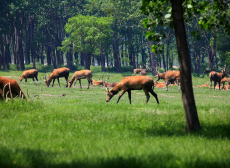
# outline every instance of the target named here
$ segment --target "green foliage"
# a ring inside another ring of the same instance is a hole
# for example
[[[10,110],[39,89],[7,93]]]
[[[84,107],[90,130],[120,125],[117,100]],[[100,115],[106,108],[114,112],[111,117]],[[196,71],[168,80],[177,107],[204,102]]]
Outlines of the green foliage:
[[[96,55],[100,54],[99,53],[99,43],[103,43],[107,42],[105,40],[110,37],[112,32],[111,28],[112,18],[110,17],[98,17],[86,15],[86,16],[81,15],[77,15],[77,16],[70,18],[65,26],[65,30],[67,34],[71,35],[65,39],[62,43],[62,47],[59,47],[59,49],[65,52],[68,52],[71,48],[75,52],[90,52]]]
[[[188,133],[184,130],[185,120],[181,98],[181,93],[177,91],[177,86],[170,86],[168,93],[162,88],[155,88],[154,90],[158,95],[160,105],[158,105],[152,95],[148,104],[145,103],[146,99],[145,95],[143,91],[132,91],[132,105],[129,104],[127,93],[123,96],[118,104],[116,104],[118,96],[116,96],[108,103],[106,103],[106,92],[104,88],[98,87],[91,89],[86,89],[87,84],[87,80],[82,80],[83,89],[80,89],[78,83],[76,88],[65,88],[65,80],[60,78],[61,89],[56,82],[54,87],[46,87],[44,81],[33,82],[29,80],[26,84],[25,82],[18,83],[24,92],[28,89],[30,97],[29,102],[16,99],[7,103],[3,101],[0,102],[0,136],[2,137],[0,143],[0,167],[21,167],[25,168],[42,167],[87,167],[91,168],[102,167],[128,167],[132,168],[141,167],[190,167],[194,168],[201,167],[228,167],[230,163],[229,144],[229,133],[230,129],[229,122],[230,118],[229,111],[230,106],[229,101],[230,96],[228,91],[215,91],[208,88],[198,88],[197,86],[209,82],[209,78],[203,78],[193,77],[194,94],[197,104],[197,108],[202,128],[199,132],[192,132]],[[109,73],[109,82],[118,82],[125,76],[131,76],[133,72],[127,73]],[[19,78],[20,71],[0,71],[3,75]],[[102,76],[103,72],[93,72],[93,79],[97,79],[99,75]],[[45,73],[39,73],[39,78],[45,75]],[[37,96],[32,100],[33,94]]]

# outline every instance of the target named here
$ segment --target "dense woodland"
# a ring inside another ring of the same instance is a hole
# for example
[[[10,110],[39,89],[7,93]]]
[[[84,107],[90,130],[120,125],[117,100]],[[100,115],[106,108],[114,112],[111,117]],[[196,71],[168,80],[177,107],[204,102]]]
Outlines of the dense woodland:
[[[155,43],[146,39],[147,28],[143,26],[143,21],[147,16],[140,12],[142,2],[138,0],[70,0],[59,0],[55,1],[51,0],[36,1],[32,0],[7,0],[9,1],[1,0],[0,13],[0,69],[9,69],[9,64],[16,64],[18,70],[25,70],[25,64],[32,64],[35,69],[37,63],[52,65],[55,68],[66,65],[73,72],[73,66],[84,66],[87,70],[93,65],[100,65],[105,72],[105,66],[116,67],[116,71],[122,73],[122,66],[131,66],[133,69],[146,66],[151,67],[152,73],[155,74],[158,67],[162,68],[166,71],[173,68],[174,66],[178,67],[178,57],[174,33],[174,30],[166,26],[163,30],[167,36],[154,45],[163,45],[160,52],[152,52],[151,46]],[[218,70],[218,68],[230,63],[230,51],[229,42],[230,36],[226,34],[221,26],[216,26],[214,30],[200,30],[199,23],[200,14],[185,22],[191,62],[191,71],[195,73],[202,73],[206,70]],[[160,31],[158,27],[154,27],[156,32]],[[199,38],[192,35],[199,33]]]

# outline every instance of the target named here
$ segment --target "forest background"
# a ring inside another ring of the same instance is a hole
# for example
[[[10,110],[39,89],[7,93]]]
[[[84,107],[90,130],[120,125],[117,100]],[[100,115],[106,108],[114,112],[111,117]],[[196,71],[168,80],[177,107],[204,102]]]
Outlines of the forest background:
[[[79,66],[84,66],[85,69],[90,69],[90,66],[100,65],[103,72],[109,68],[120,73],[123,71],[131,71],[136,68],[143,68],[147,65],[154,76],[158,67],[162,67],[161,71],[166,71],[174,68],[178,68],[178,59],[174,31],[167,27],[163,29],[168,36],[162,39],[157,45],[163,44],[162,52],[153,53],[151,47],[154,43],[146,38],[147,29],[143,25],[143,20],[147,17],[140,12],[141,1],[135,0],[100,0],[59,0],[55,1],[49,0],[36,1],[32,0],[11,0],[7,1],[1,0],[0,21],[0,69],[10,69],[10,64],[15,64],[18,70],[25,70],[25,64],[33,64],[33,69],[38,64],[53,66],[54,69],[61,66],[66,66],[72,71],[77,70]],[[221,26],[212,30],[201,30],[199,27],[199,19],[203,15],[198,15],[186,23],[187,38],[189,45],[191,64],[191,71],[194,73],[202,73],[208,70],[217,70],[225,65],[229,66],[230,60],[229,35],[225,34]],[[194,36],[198,31],[201,36],[198,41]],[[155,31],[160,31],[156,26]]]

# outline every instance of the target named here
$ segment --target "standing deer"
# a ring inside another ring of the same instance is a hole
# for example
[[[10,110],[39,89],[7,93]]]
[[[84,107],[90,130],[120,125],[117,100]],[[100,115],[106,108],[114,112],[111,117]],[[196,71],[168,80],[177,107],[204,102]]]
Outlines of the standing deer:
[[[23,72],[22,76],[19,78],[19,82],[21,82],[23,78],[24,80],[25,78],[25,82],[27,82],[27,78],[33,78],[33,82],[34,80],[34,78],[38,81],[37,77],[38,73],[39,72],[35,69],[30,69],[32,70],[27,70]]]
[[[24,98],[22,99],[26,99],[25,95],[19,86],[16,80],[12,79],[9,79],[4,77],[0,77],[0,99],[3,99],[7,97],[8,93],[12,94],[11,95],[11,98],[16,97],[18,96]]]
[[[148,103],[150,97],[149,92],[154,96],[158,104],[159,104],[158,98],[156,93],[153,91],[154,87],[154,84],[153,79],[147,76],[127,76],[129,77],[124,77],[116,86],[109,90],[107,88],[107,95],[106,102],[109,102],[112,97],[117,94],[120,90],[122,91],[118,98],[117,103],[118,103],[120,99],[127,90],[128,94],[128,95],[130,103],[131,105],[131,90],[142,90],[145,92],[146,98],[147,98],[146,103]]]
[[[68,87],[68,80],[70,69],[68,68],[63,67],[63,68],[54,69],[53,71],[47,79],[46,81],[45,79],[45,82],[48,88],[50,84],[53,79],[53,81],[52,88],[53,86],[56,78],[58,80],[59,86],[60,87],[61,87],[60,85],[59,78],[61,77],[65,77],[66,83],[66,87]]]
[[[168,85],[169,85],[171,81],[176,81],[178,86],[179,86],[178,89],[179,92],[180,90],[180,71],[177,71],[173,70],[175,71],[167,71],[165,74],[165,79],[166,91],[168,91]]]
[[[158,80],[163,79],[165,82],[165,73],[167,72],[161,73],[157,71],[157,75],[155,75],[155,79],[156,78],[158,79],[155,81],[160,81]]]
[[[230,77],[229,76],[224,68],[221,73],[220,73],[213,71],[210,72],[209,75],[211,86],[209,87],[212,87],[212,81],[214,81],[214,89],[215,91],[215,87],[218,81],[219,86],[219,90],[220,90],[220,86],[222,84],[220,84],[222,79],[226,76],[226,77]]]
[[[81,90],[82,88],[81,83],[81,79],[87,79],[88,81],[88,88],[86,89],[89,89],[89,85],[91,84],[91,90],[92,88],[92,72],[89,70],[83,70],[79,71],[76,71],[73,75],[70,81],[69,82],[69,89],[72,85],[74,80],[75,80],[74,86],[74,88],[77,81],[78,79],[79,81]]]

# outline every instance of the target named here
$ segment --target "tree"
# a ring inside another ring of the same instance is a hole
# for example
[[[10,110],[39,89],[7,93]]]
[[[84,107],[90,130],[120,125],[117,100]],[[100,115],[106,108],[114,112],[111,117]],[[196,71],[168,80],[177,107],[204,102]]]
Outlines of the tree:
[[[152,28],[147,34],[149,39],[152,40],[159,41],[166,36],[163,31],[163,26],[168,26],[175,29],[175,33],[179,60],[181,76],[181,82],[182,98],[184,105],[186,120],[187,129],[188,131],[200,129],[200,126],[196,108],[192,86],[191,70],[190,65],[190,60],[187,39],[186,31],[184,22],[188,22],[192,20],[197,15],[199,15],[199,27],[204,30],[207,29],[211,30],[217,28],[221,25],[224,27],[224,31],[228,34],[230,34],[230,29],[227,28],[230,22],[226,12],[229,6],[222,0],[211,3],[207,0],[208,1],[199,1],[191,0],[187,1],[181,0],[158,0],[160,1],[143,0],[141,11],[149,17],[143,21],[145,26],[151,28],[157,26],[161,27],[159,33],[156,33]],[[200,39],[200,31],[192,32],[192,34],[198,39]],[[156,52],[157,46],[152,46],[153,50]]]
[[[111,28],[112,18],[108,17],[101,17],[77,15],[78,16],[73,17],[68,20],[68,22],[65,27],[66,33],[68,33],[70,37],[66,37],[64,41],[62,43],[62,47],[59,48],[63,51],[66,52],[70,51],[70,49],[73,49],[73,52],[84,52],[85,54],[85,69],[90,69],[91,60],[92,54],[99,55],[100,51],[100,43],[106,43],[105,39],[111,36],[112,32]]]

